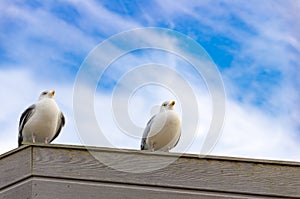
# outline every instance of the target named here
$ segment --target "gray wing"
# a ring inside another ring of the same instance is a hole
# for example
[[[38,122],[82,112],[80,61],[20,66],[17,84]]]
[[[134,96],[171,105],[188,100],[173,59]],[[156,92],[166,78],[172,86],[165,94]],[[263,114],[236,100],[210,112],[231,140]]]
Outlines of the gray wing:
[[[35,111],[35,107],[36,107],[34,103],[33,105],[32,105],[25,110],[22,114],[20,118],[19,124],[19,128],[18,131],[19,129],[18,142],[18,146],[21,146],[23,139],[23,137],[22,132],[24,127],[27,122],[32,116]]]
[[[146,143],[147,138],[151,128],[151,126],[153,122],[153,120],[155,116],[153,116],[148,122],[145,129],[143,133],[143,136],[141,142],[141,150],[148,150],[149,148],[149,147]]]
[[[54,136],[50,141],[49,143],[53,141],[59,134],[62,128],[65,124],[65,118],[62,112],[60,112],[60,115],[58,121],[57,128],[56,132]]]
[[[173,149],[178,143],[179,141],[181,136],[181,132],[180,132],[180,134],[175,144],[174,144]],[[180,130],[181,131],[181,130]]]

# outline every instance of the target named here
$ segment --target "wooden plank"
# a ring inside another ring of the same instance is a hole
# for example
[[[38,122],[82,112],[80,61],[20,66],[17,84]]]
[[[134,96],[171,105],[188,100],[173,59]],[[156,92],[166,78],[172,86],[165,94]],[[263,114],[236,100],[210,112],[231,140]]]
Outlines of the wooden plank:
[[[6,186],[7,186],[21,180],[26,178],[31,175],[31,147],[27,147],[25,146],[18,149],[8,153],[0,156],[0,190]]]
[[[33,198],[32,195],[32,184],[31,180],[27,180],[20,183],[17,183],[7,188],[0,191],[0,198],[3,199],[29,199]]]
[[[88,151],[83,148],[70,149],[63,147],[37,147],[33,147],[33,171],[35,176],[40,176],[70,179],[88,180],[102,182],[114,182],[135,185],[143,185],[167,187],[186,189],[214,191],[227,193],[248,194],[279,197],[300,197],[300,165],[292,163],[281,164],[277,162],[273,164],[269,162],[265,163],[261,162],[243,161],[233,160],[235,161],[206,158],[200,159],[194,156],[183,156],[167,167],[152,172],[140,173],[136,173],[124,172],[113,169],[95,159]],[[140,166],[147,168],[150,162],[166,161],[170,158],[175,158],[168,155],[154,155],[150,153],[132,152],[126,153],[112,150],[110,151],[95,151],[93,152],[102,157],[110,158],[111,162],[117,163],[122,161],[123,166],[134,172]],[[131,168],[134,164],[137,168]]]
[[[123,198],[138,199],[142,198],[177,199],[183,199],[187,198],[192,199],[199,199],[197,198],[206,199],[213,199],[218,198],[222,199],[235,198],[248,198],[254,198],[254,195],[242,195],[226,193],[210,192],[190,190],[165,188],[145,186],[140,186],[123,184],[109,183],[104,183],[72,180],[52,179],[43,178],[39,177],[33,179],[33,188],[32,192],[35,197],[40,199],[57,198],[71,199],[78,198],[92,199],[97,198],[107,198],[112,199]],[[270,197],[256,196],[255,198],[263,198],[265,199]]]

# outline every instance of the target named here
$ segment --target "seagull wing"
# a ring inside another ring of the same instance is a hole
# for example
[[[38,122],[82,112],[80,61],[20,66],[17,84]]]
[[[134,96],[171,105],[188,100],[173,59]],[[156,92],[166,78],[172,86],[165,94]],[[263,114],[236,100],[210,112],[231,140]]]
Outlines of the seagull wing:
[[[60,112],[60,115],[58,119],[57,128],[56,132],[54,136],[50,141],[51,142],[58,136],[62,128],[65,124],[65,118],[62,112]]]
[[[143,135],[141,143],[141,150],[148,150],[149,148],[149,147],[146,143],[147,138],[149,134],[151,127],[152,124],[155,117],[154,115],[148,122],[145,129],[143,133]]]
[[[32,116],[35,111],[36,106],[35,105],[34,103],[33,105],[32,105],[25,110],[22,114],[19,122],[19,132],[18,141],[18,145],[21,146],[23,139],[22,132],[24,127],[27,122]]]
[[[180,129],[180,133],[178,138],[176,142],[173,147],[174,148],[178,143],[180,139],[181,135],[181,131]]]

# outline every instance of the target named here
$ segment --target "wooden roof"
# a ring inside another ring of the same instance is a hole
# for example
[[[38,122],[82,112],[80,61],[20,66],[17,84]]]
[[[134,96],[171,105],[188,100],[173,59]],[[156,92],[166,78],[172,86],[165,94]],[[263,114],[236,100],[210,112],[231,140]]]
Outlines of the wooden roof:
[[[0,156],[0,198],[83,198],[87,199],[94,198],[197,198],[252,198],[300,198],[300,162],[293,162],[262,160],[226,157],[207,156],[203,157],[188,154],[162,153],[143,152],[136,150],[124,150],[107,148],[61,145],[28,144]],[[155,170],[150,165],[160,166]]]

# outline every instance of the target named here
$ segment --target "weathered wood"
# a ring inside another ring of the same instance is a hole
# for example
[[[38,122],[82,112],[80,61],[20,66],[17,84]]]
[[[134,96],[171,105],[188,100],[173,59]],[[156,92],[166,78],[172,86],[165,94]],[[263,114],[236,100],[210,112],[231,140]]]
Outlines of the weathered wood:
[[[77,179],[107,182],[114,182],[132,184],[172,187],[201,190],[209,190],[213,191],[263,195],[268,196],[279,196],[300,197],[300,166],[293,164],[274,164],[270,162],[265,164],[246,161],[240,161],[222,160],[207,157],[199,159],[192,156],[183,156],[167,167],[151,172],[137,174],[133,173],[128,173],[115,170],[96,160],[88,151],[80,149],[74,150],[59,148],[44,148],[38,147],[34,149],[34,173],[39,176],[44,176],[71,179]],[[135,157],[136,164],[140,164],[147,159],[151,159],[154,161],[161,161],[172,157],[160,155],[153,155],[149,153],[130,152],[126,153],[115,151],[103,151],[93,152],[99,155],[109,157],[115,161],[122,160],[128,160],[123,164],[126,166],[132,166],[133,156]]]
[[[2,189],[0,192],[0,198],[3,199],[32,199],[32,184],[31,180],[26,180],[26,181],[12,185],[12,186],[5,188],[7,189]]]
[[[0,158],[0,189],[11,184],[23,179],[26,178],[31,175],[31,148],[29,147],[22,147],[23,150],[15,150],[9,153],[1,155]]]
[[[139,198],[148,196],[144,198],[200,198],[246,198],[300,198],[300,162],[272,161],[210,156],[200,158],[195,155],[186,154],[179,157],[175,154],[169,153],[155,153],[132,150],[123,151],[118,149],[98,148],[90,147],[88,151],[85,147],[76,146],[48,145],[33,144],[21,147],[10,153],[0,156],[0,198],[13,192],[9,190],[20,190],[25,189],[22,183],[31,181],[32,198],[48,198],[50,193],[54,194],[50,198],[100,198],[104,196],[108,198]],[[162,168],[151,171],[153,163]],[[105,164],[105,160],[110,160],[109,165]],[[168,161],[175,161],[167,166]],[[99,162],[95,157],[101,157]],[[145,172],[140,173],[141,167]]]
[[[223,193],[210,192],[190,190],[178,189],[144,186],[129,185],[125,184],[105,183],[100,183],[81,181],[79,182],[75,180],[57,180],[41,178],[35,178],[33,181],[33,195],[40,199],[57,198],[71,199],[78,198],[92,199],[97,198],[128,198],[132,199],[149,198],[154,198],[167,199],[171,198],[176,199],[186,199],[184,198],[196,199],[200,198],[205,199],[213,199],[218,198],[222,199],[235,198],[248,198],[252,196],[248,195],[235,195]],[[266,198],[264,197],[256,197],[259,198]]]

